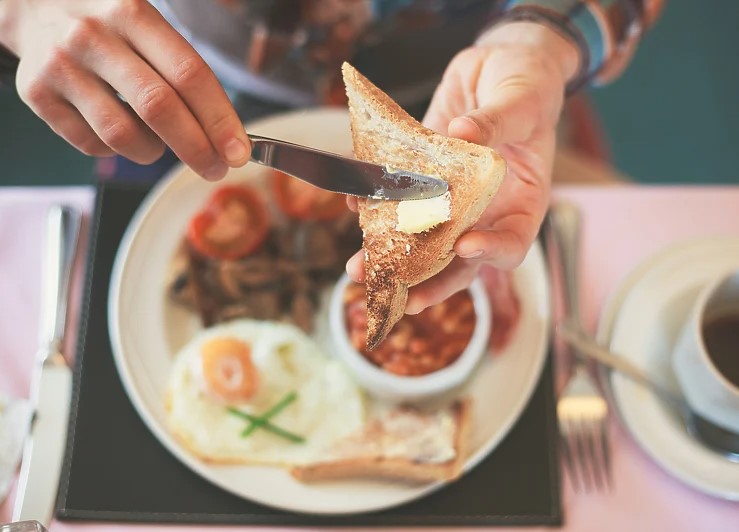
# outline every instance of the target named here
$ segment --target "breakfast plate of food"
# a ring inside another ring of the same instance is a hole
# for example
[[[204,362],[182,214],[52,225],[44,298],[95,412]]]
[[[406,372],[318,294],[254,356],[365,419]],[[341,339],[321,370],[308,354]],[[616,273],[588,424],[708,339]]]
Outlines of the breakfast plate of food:
[[[397,223],[397,202],[360,201],[359,214],[349,210],[344,196],[322,191],[294,178],[254,163],[233,171],[220,183],[207,183],[185,166],[177,167],[152,190],[131,221],[117,254],[109,292],[109,327],[116,366],[130,400],[154,436],[188,468],[214,484],[247,499],[284,510],[323,514],[345,514],[380,510],[417,499],[464,475],[493,451],[521,415],[538,382],[548,351],[550,320],[549,287],[542,247],[535,243],[521,266],[509,275],[489,270],[463,291],[417,315],[403,315],[408,288],[438,272],[452,259],[451,246],[458,233],[472,225],[505,173],[497,156],[427,133],[360,76],[347,83],[355,90],[352,115],[342,108],[321,108],[287,113],[247,125],[248,132],[368,160],[378,156],[386,164],[449,179],[449,196],[440,216],[412,217],[407,228]],[[354,284],[344,273],[346,261],[362,247],[366,251],[366,284]],[[397,134],[385,144],[376,141],[390,129]],[[453,179],[466,179],[468,190]]]

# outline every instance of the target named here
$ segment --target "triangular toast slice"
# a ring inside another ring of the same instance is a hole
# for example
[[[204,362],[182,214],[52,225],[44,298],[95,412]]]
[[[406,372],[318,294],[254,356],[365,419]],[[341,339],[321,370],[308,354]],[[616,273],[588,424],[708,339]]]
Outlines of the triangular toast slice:
[[[292,468],[290,472],[297,479],[303,482],[310,482],[340,479],[375,478],[393,479],[413,483],[454,480],[460,476],[467,456],[469,433],[471,426],[472,404],[470,399],[462,399],[437,410],[426,412],[407,406],[395,407],[384,411],[373,417],[362,431],[337,441],[322,460]]]
[[[395,102],[350,65],[345,62],[342,68],[349,104],[354,155],[359,159],[400,169],[442,178],[448,182],[450,199],[449,219],[425,231],[413,233],[398,229],[398,209],[401,202],[359,199],[359,221],[364,234],[363,247],[365,253],[368,318],[367,346],[370,350],[379,344],[403,315],[407,300],[408,288],[428,279],[442,270],[454,257],[453,246],[457,238],[476,223],[498,189],[505,175],[506,167],[504,159],[492,149],[438,134],[424,127],[409,115]],[[438,208],[439,200],[414,200],[428,203],[429,208]]]

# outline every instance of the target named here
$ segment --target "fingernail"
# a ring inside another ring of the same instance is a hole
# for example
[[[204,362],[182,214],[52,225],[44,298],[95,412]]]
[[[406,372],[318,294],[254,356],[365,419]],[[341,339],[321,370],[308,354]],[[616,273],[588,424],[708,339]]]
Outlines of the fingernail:
[[[236,138],[233,138],[225,145],[224,152],[227,161],[231,163],[239,163],[245,160],[250,155],[246,145],[240,140]]]
[[[483,250],[477,250],[464,254],[459,254],[460,257],[468,259],[475,258],[479,257],[483,255]]]
[[[219,161],[205,171],[204,176],[206,180],[212,181],[216,181],[221,179],[225,176],[229,169],[227,165],[223,162]]]

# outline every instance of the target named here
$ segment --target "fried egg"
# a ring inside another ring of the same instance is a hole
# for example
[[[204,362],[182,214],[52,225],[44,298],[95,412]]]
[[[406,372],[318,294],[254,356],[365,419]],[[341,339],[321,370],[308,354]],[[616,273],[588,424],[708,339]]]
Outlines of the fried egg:
[[[327,448],[339,439],[360,429],[365,423],[365,405],[363,393],[337,361],[326,356],[315,343],[300,330],[292,325],[265,321],[237,320],[201,331],[180,351],[174,363],[167,390],[166,405],[168,426],[177,439],[194,454],[205,460],[216,463],[279,465],[287,466],[305,464],[319,460]],[[261,416],[281,403],[288,404],[270,419],[270,424],[301,438],[298,442],[273,433],[263,426],[256,427],[249,435],[242,435],[252,422],[243,415]]]

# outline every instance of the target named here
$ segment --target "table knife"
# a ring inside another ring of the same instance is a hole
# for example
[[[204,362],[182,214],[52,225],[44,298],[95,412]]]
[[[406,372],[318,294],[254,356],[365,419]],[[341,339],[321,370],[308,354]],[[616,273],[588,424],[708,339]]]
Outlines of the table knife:
[[[288,174],[325,190],[355,196],[386,200],[406,200],[427,199],[443,195],[448,191],[447,183],[441,179],[399,169],[395,169],[279,140],[253,135],[249,135],[252,145],[251,161],[270,167]]]
[[[45,249],[43,254],[40,335],[35,367],[32,376],[30,396],[34,411],[34,418],[29,436],[25,444],[13,516],[14,521],[36,520],[47,526],[53,513],[66,441],[72,383],[72,373],[62,353],[71,270],[76,251],[81,219],[79,212],[65,206],[53,206],[48,213]]]

